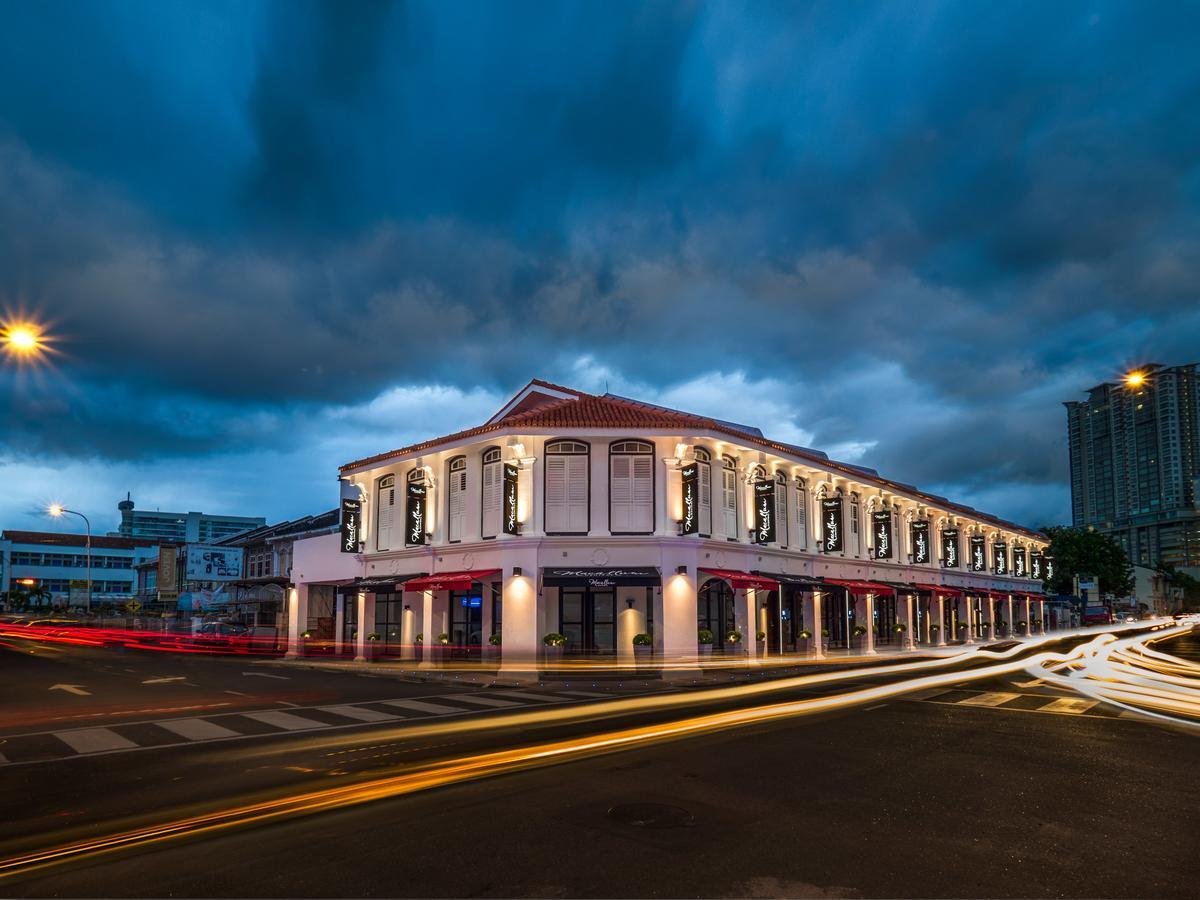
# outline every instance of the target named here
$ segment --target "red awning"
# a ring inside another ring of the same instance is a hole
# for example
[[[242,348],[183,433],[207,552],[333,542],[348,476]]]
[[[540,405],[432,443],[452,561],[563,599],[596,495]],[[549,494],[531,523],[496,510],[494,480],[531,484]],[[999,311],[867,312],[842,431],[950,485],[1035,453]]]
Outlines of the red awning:
[[[960,596],[964,592],[959,589],[944,586],[940,586],[925,584],[914,584],[916,588],[922,591],[949,596]]]
[[[846,588],[851,594],[895,594],[895,588],[884,584],[866,581],[853,581],[830,579],[825,579],[826,583],[840,586]]]
[[[729,581],[734,589],[745,589],[750,588],[770,590],[779,590],[779,582],[776,580],[752,574],[744,571],[707,568],[699,568],[698,572]]]
[[[440,573],[414,578],[404,583],[402,588],[406,592],[411,592],[449,590],[469,590],[473,582],[497,575],[501,573],[501,568],[492,569],[459,571]]]

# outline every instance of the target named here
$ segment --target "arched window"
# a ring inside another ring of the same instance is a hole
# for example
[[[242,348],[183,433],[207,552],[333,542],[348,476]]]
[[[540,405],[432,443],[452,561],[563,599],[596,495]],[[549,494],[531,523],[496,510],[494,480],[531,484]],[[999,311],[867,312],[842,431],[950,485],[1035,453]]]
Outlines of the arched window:
[[[711,455],[705,448],[697,447],[694,451],[694,457],[697,465],[699,492],[699,534],[703,537],[710,537],[712,533],[712,486]]]
[[[722,459],[722,480],[721,503],[722,532],[728,540],[739,540],[737,497],[738,490],[737,479],[737,461],[731,457],[725,455]]]
[[[482,455],[481,499],[481,538],[486,539],[495,537],[500,532],[502,512],[502,451],[498,446],[486,449]]]
[[[465,519],[467,483],[467,465],[465,456],[459,456],[450,460],[448,464],[447,491],[447,541],[452,542],[460,542],[463,538]]]
[[[787,475],[779,471],[776,475],[775,494],[775,503],[776,507],[775,514],[777,526],[776,531],[776,541],[779,546],[786,549],[789,544],[789,531]]]
[[[387,550],[391,548],[393,536],[393,528],[396,517],[396,498],[395,475],[386,475],[379,480],[377,493],[378,499],[376,510],[376,544],[377,550]]]
[[[544,509],[545,530],[547,534],[587,534],[590,527],[590,449],[587,443],[571,440],[559,440],[548,443],[545,450]]]
[[[807,509],[808,495],[804,479],[797,479],[796,504],[796,533],[795,545],[801,549],[807,549],[808,545]]]
[[[610,532],[614,534],[648,534],[654,532],[654,449],[652,444],[642,441],[623,440],[614,442],[610,445],[610,471],[609,488],[610,510]]]

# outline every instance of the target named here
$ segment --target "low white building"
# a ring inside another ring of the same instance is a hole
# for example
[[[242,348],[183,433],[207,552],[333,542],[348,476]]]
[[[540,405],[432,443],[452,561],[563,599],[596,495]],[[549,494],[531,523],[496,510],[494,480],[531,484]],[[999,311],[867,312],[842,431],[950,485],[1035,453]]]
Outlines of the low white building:
[[[35,594],[37,606],[87,606],[87,582],[90,575],[93,603],[113,603],[127,601],[137,593],[135,566],[158,555],[156,543],[147,539],[101,536],[88,537],[83,534],[6,530],[0,533],[0,592]]]
[[[410,656],[414,644],[444,642],[460,655],[475,655],[497,634],[505,667],[523,668],[542,656],[545,635],[563,634],[566,653],[632,656],[633,635],[647,633],[660,659],[693,659],[708,648],[755,655],[855,647],[865,651],[988,639],[997,632],[1042,630],[1042,578],[1052,566],[1046,536],[810,450],[770,440],[760,430],[609,395],[593,395],[535,380],[480,426],[342,465],[343,533],[297,543],[290,603],[290,652],[349,642],[363,656],[368,634],[378,635],[375,651]]]

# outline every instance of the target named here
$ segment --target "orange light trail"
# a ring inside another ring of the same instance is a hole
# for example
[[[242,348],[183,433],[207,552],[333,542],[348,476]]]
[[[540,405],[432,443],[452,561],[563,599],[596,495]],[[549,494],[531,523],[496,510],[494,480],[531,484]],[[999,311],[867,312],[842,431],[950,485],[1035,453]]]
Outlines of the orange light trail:
[[[0,861],[0,878],[73,860],[258,823],[343,808],[463,782],[719,731],[830,711],[898,697],[913,692],[1000,676],[1030,669],[1049,672],[1051,666],[1087,658],[1114,639],[1106,633],[1064,654],[1046,651],[1030,659],[1010,660],[966,671],[943,672],[825,697],[810,698],[700,715],[672,721],[464,757],[428,765],[403,774],[265,800],[17,856]],[[715,699],[758,694],[778,687],[756,684],[676,695],[594,704],[579,710],[548,710],[504,717],[502,726],[592,715],[603,709],[626,712],[651,703],[658,708]],[[881,673],[879,668],[784,679],[794,685]],[[464,731],[463,723],[403,729],[403,735],[414,736],[447,730]],[[884,668],[911,670],[945,662],[936,660]],[[994,657],[1013,655],[1012,650],[1000,654],[983,651]],[[477,725],[496,728],[496,721]]]

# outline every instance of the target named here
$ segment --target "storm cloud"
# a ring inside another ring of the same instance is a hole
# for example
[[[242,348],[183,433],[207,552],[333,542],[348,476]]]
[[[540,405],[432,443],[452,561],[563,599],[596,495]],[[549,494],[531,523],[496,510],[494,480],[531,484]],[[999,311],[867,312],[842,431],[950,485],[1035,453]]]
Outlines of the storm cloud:
[[[52,371],[0,370],[0,472],[22,486],[0,502],[3,526],[41,525],[33,510],[64,483],[54,472],[88,472],[87,498],[102,521],[127,489],[150,504],[289,517],[331,506],[337,463],[479,421],[531,376],[623,393],[751,424],[1033,526],[1068,517],[1062,402],[1138,361],[1196,362],[1200,340],[1200,115],[1200,18],[1185,4],[318,3],[70,3],[6,8],[0,33],[0,308],[49,320],[63,337]]]

